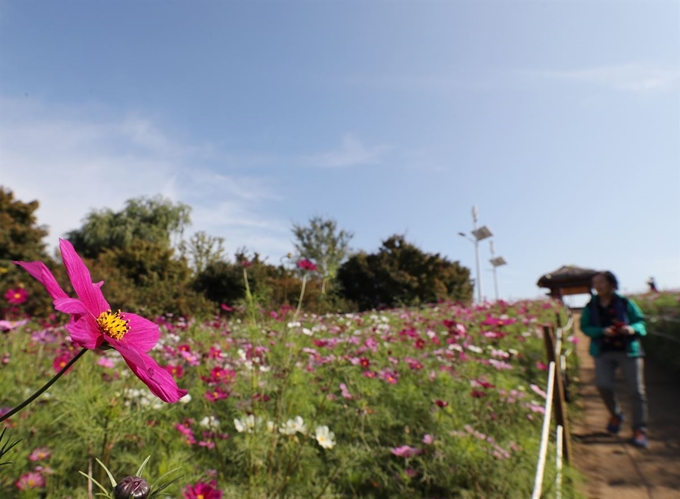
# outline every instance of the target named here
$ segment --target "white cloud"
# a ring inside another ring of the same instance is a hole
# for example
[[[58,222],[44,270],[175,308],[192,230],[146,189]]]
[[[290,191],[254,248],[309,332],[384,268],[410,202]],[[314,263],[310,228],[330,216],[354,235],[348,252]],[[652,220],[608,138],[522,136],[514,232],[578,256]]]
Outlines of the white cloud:
[[[328,168],[336,168],[379,164],[383,156],[390,148],[384,145],[369,147],[365,146],[359,139],[350,134],[346,134],[343,138],[341,147],[338,149],[308,157],[304,159],[305,164],[312,166]]]
[[[674,67],[657,67],[645,64],[623,64],[584,69],[553,71],[541,71],[534,73],[543,76],[561,79],[571,80],[579,82],[596,84],[621,90],[640,92],[646,92],[656,90],[663,90],[676,87],[680,81],[680,68]]]
[[[139,117],[101,117],[102,113],[89,109],[58,109],[25,99],[1,99],[0,106],[0,183],[13,190],[17,198],[26,201],[37,199],[41,206],[37,214],[40,223],[48,225],[50,230],[49,245],[55,246],[58,237],[77,227],[90,209],[111,208],[120,210],[126,200],[134,197],[160,194],[193,206],[193,230],[205,230],[212,235],[224,237],[229,253],[244,245],[263,254],[280,254],[288,251],[290,246],[287,226],[267,215],[265,203],[278,199],[267,179],[243,175],[230,175],[217,170],[215,164],[221,165],[220,152],[210,145],[194,145],[169,135],[150,120]]]

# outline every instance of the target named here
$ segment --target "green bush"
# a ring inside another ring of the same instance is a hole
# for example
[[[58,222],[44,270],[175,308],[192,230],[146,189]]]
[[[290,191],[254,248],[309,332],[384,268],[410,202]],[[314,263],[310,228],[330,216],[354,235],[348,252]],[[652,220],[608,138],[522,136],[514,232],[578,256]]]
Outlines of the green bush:
[[[642,339],[643,347],[647,353],[671,369],[680,371],[680,292],[664,292],[660,293],[648,293],[641,295],[631,296],[640,307],[646,316],[648,335]]]
[[[346,299],[356,302],[361,310],[432,303],[443,300],[469,302],[472,296],[472,288],[469,269],[436,254],[427,254],[414,245],[407,242],[403,236],[395,235],[385,240],[377,253],[369,254],[362,252],[354,255],[340,267],[337,278],[342,287],[342,293]]]

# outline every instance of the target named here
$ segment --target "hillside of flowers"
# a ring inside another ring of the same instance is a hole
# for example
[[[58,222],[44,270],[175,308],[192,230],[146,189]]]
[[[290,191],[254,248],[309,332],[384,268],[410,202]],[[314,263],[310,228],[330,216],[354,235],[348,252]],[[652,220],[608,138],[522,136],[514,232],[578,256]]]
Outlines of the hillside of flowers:
[[[223,307],[222,315],[203,322],[167,314],[156,319],[161,329],[160,339],[149,353],[187,394],[176,403],[165,403],[137,378],[116,350],[88,350],[59,381],[30,406],[2,423],[10,439],[22,441],[1,459],[13,463],[0,465],[0,496],[8,498],[85,498],[99,490],[84,474],[108,488],[108,477],[102,463],[117,480],[135,473],[141,462],[150,456],[144,472],[149,483],[160,476],[172,484],[157,497],[211,498],[306,498],[365,497],[369,498],[526,497],[531,494],[545,395],[545,356],[541,328],[564,312],[553,302],[498,303],[467,307],[446,302],[424,307],[338,315],[310,315],[288,307],[268,312],[255,306]],[[3,321],[0,325],[0,414],[6,413],[66,365],[78,353],[59,313],[44,320]],[[17,302],[31,297],[5,296]]]

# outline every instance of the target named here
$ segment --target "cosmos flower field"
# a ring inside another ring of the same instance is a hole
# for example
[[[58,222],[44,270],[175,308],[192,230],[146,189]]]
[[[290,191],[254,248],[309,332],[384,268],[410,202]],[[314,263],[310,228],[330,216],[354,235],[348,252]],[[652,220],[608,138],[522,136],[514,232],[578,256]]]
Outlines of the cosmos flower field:
[[[359,314],[312,316],[287,308],[278,311],[236,310],[204,322],[167,316],[157,318],[161,337],[149,354],[189,393],[176,403],[166,403],[152,393],[131,371],[116,350],[89,350],[65,375],[33,404],[3,423],[12,439],[22,441],[4,458],[13,462],[0,468],[0,497],[88,498],[88,480],[79,470],[105,485],[107,478],[97,458],[119,479],[134,474],[142,460],[150,456],[145,472],[150,480],[172,470],[168,479],[178,478],[160,497],[211,498],[306,498],[365,497],[369,498],[526,497],[531,493],[545,399],[545,356],[541,327],[565,312],[556,303],[542,301],[488,304],[470,308],[450,303]],[[6,321],[0,325],[0,414],[15,406],[62,368],[78,351],[58,315],[46,320]],[[552,470],[548,466],[545,483],[550,484]]]

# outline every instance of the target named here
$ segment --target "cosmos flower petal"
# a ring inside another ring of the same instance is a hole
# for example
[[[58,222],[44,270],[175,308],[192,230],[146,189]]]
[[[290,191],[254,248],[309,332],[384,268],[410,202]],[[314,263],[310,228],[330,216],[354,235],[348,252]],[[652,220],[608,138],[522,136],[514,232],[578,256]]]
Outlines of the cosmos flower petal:
[[[125,361],[136,376],[147,385],[151,392],[162,400],[169,403],[174,403],[188,393],[186,390],[179,389],[172,376],[163,369],[148,355],[135,349],[135,348],[120,341],[109,339],[109,343],[122,355]]]
[[[102,343],[104,339],[98,328],[96,321],[90,314],[85,314],[78,320],[70,322],[65,326],[69,333],[74,343],[84,348],[91,349],[98,348]]]
[[[72,298],[58,298],[54,300],[54,306],[56,310],[69,314],[74,315],[85,315],[89,313],[84,304],[80,300]]]
[[[29,262],[13,261],[13,263],[25,269],[28,273],[42,284],[43,284],[50,295],[53,299],[64,298],[68,298],[68,296],[62,289],[51,272],[44,263],[39,261]]]
[[[105,299],[99,287],[93,283],[88,269],[69,241],[60,239],[60,248],[63,261],[70,280],[77,295],[91,314],[97,317],[104,311],[111,308]]]
[[[160,333],[158,325],[153,322],[138,315],[125,312],[121,314],[125,320],[129,321],[129,326],[130,330],[125,335],[121,341],[126,344],[140,351],[147,352],[155,346],[160,337]]]

